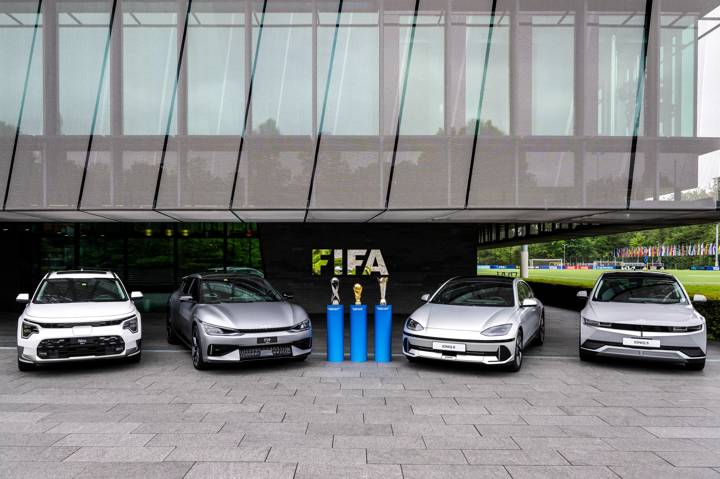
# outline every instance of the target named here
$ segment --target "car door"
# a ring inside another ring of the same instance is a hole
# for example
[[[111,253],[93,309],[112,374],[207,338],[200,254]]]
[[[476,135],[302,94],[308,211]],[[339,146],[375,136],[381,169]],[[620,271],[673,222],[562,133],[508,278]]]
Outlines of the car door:
[[[177,308],[176,325],[178,326],[177,331],[188,341],[190,341],[193,314],[198,301],[199,282],[199,278],[189,278],[185,288],[181,292],[181,296],[189,296],[193,299],[190,301],[177,301]]]
[[[527,344],[527,342],[533,335],[535,331],[535,327],[533,323],[533,314],[530,307],[523,307],[522,304],[525,299],[529,297],[529,291],[524,282],[518,282],[517,287],[520,321],[524,334],[524,343]]]

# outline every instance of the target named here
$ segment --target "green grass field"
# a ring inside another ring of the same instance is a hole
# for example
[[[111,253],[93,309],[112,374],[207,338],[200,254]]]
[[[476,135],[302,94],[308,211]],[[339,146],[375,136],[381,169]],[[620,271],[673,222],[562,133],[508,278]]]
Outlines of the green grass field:
[[[720,271],[667,270],[663,272],[673,273],[682,283],[690,295],[697,294],[702,294],[711,300],[720,300]],[[529,280],[552,284],[591,288],[599,275],[604,271],[601,270],[529,270]],[[479,274],[497,275],[498,270],[478,270]],[[516,270],[500,270],[504,271],[518,271]]]

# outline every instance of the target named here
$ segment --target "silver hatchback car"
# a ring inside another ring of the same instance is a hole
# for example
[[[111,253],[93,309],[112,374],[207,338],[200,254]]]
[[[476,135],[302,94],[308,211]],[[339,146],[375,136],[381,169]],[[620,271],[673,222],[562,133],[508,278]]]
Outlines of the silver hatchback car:
[[[191,347],[193,365],[197,369],[205,369],[212,364],[264,359],[289,358],[304,360],[311,353],[312,341],[312,329],[310,320],[303,307],[287,302],[292,296],[278,293],[260,274],[211,273],[207,274],[194,274],[184,278],[180,287],[169,299],[167,322],[167,339],[172,345],[182,341]]]
[[[683,362],[689,369],[703,370],[706,358],[706,319],[696,311],[686,291],[673,275],[662,273],[634,272],[617,272],[601,274],[590,294],[585,291],[578,292],[578,298],[588,299],[580,318],[579,356],[581,360],[589,360],[597,356],[610,356]],[[695,295],[693,301],[702,302],[707,299],[701,295]]]

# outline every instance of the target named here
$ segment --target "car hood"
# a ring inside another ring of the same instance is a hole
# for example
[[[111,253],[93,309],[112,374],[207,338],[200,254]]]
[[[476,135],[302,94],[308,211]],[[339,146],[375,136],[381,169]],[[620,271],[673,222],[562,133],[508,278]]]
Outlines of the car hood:
[[[515,308],[509,307],[467,306],[448,305],[427,303],[413,314],[413,318],[419,321],[415,316],[423,317],[427,329],[438,330],[471,331],[480,332],[492,326],[510,322]]]
[[[639,325],[670,325],[690,323],[698,323],[699,321],[692,306],[687,304],[659,304],[641,303],[593,302],[589,303],[587,310],[583,312],[592,319],[605,322]]]
[[[279,301],[275,302],[234,303],[202,304],[197,307],[196,314],[201,321],[224,327],[236,329],[272,329],[292,326],[305,320],[308,316],[300,306],[284,302]]]
[[[31,320],[36,319],[51,323],[71,319],[77,322],[89,321],[93,321],[99,318],[112,318],[126,316],[135,313],[135,308],[131,301],[123,302],[94,302],[41,304],[29,303],[24,310],[24,316]]]

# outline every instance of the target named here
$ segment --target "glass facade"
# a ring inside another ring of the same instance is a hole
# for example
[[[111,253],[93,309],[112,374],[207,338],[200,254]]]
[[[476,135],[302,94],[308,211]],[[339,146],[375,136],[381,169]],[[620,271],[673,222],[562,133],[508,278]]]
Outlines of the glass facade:
[[[0,186],[3,221],[255,222],[262,221],[472,221],[625,222],[717,217],[720,165],[720,0],[570,0],[548,1],[514,0],[172,0],[0,1]]]

